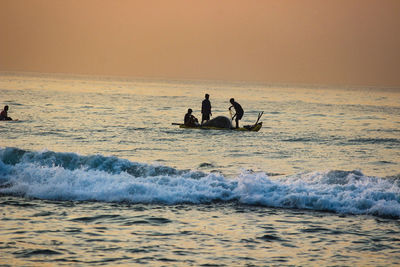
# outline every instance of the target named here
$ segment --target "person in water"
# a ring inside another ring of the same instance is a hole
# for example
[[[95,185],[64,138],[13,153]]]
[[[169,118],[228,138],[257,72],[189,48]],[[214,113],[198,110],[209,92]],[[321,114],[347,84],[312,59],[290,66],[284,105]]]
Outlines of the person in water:
[[[230,101],[230,103],[233,105],[230,107],[229,108],[230,111],[232,107],[234,108],[236,113],[235,114],[232,118],[232,120],[235,119],[236,124],[236,128],[239,128],[239,120],[241,120],[243,116],[244,112],[240,104],[236,102],[235,102],[234,98],[231,98]]]
[[[192,114],[192,109],[189,108],[187,113],[185,114],[184,121],[184,125],[187,126],[192,127],[199,126],[198,119],[193,115]]]
[[[209,94],[205,94],[205,98],[202,102],[202,109],[201,111],[202,115],[202,119],[201,124],[202,126],[205,120],[206,122],[209,120],[210,120],[210,116],[212,116],[211,109],[211,104],[209,98]]]
[[[8,117],[8,109],[9,109],[8,105],[6,105],[3,110],[0,114],[0,120],[12,120],[12,118],[10,117]]]

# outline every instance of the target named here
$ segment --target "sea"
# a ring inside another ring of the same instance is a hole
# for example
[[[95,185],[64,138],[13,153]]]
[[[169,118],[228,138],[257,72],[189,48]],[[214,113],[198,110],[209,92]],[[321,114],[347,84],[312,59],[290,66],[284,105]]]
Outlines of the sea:
[[[26,73],[0,73],[0,106],[9,105],[9,115],[14,121],[0,121],[0,266],[321,266],[400,266],[400,88],[327,86],[215,81],[148,79],[140,78]],[[261,111],[263,126],[259,132],[222,130],[182,129],[171,123],[181,123],[188,108],[201,120],[201,103],[206,93],[210,95],[213,117],[224,116],[229,117],[229,99],[234,98],[244,108],[244,116],[239,125],[253,125]]]

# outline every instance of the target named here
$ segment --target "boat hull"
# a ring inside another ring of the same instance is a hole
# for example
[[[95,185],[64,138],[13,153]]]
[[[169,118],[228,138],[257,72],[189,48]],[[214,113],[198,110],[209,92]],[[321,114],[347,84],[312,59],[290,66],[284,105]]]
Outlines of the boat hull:
[[[179,128],[189,129],[193,129],[212,130],[224,130],[243,131],[252,131],[257,132],[261,129],[262,125],[262,122],[261,122],[254,125],[241,127],[239,128],[222,128],[207,126],[187,126],[183,124],[179,124]]]

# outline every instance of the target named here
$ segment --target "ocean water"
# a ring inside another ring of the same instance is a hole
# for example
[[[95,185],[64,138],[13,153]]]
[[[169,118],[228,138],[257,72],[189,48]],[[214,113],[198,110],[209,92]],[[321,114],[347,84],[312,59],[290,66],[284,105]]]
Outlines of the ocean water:
[[[177,81],[39,74],[4,74],[0,75],[1,105],[10,105],[9,116],[19,121],[0,122],[0,266],[66,265],[81,266],[95,265],[208,266],[382,266],[400,265],[400,90],[395,88],[337,88],[333,87],[272,85],[207,81]],[[264,111],[262,129],[258,132],[245,132],[181,129],[170,123],[181,122],[187,109],[192,107],[195,116],[201,118],[200,109],[205,93],[209,93],[214,116],[228,116],[229,99],[233,97],[243,106],[245,113],[241,125],[254,123],[260,111]]]

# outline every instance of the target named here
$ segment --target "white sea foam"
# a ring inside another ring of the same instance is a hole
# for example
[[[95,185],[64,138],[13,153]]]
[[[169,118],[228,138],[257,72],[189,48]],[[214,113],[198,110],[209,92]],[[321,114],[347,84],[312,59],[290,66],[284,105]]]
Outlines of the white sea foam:
[[[364,176],[360,171],[323,171],[271,179],[264,173],[244,173],[233,179],[228,179],[221,175],[187,171],[181,171],[168,167],[137,163],[114,157],[105,157],[100,155],[82,156],[72,153],[58,153],[47,151],[31,152],[13,148],[0,149],[0,193],[4,195],[17,195],[42,199],[59,200],[99,201],[116,202],[177,204],[178,203],[208,203],[216,201],[237,201],[244,204],[284,208],[290,208],[329,211],[346,214],[369,214],[379,216],[400,218],[400,189],[398,180]]]

